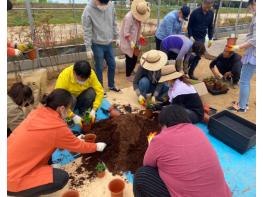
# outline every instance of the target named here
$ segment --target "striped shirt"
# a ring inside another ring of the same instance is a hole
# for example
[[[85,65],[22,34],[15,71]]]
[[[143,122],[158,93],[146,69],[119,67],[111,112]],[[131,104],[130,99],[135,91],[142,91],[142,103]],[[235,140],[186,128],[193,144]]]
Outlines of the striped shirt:
[[[244,56],[243,55],[242,62],[243,64],[247,64],[249,63],[253,65],[256,65],[256,17],[255,15],[252,19],[252,21],[249,30],[249,34],[247,36],[247,42],[249,42],[252,46],[247,49]]]

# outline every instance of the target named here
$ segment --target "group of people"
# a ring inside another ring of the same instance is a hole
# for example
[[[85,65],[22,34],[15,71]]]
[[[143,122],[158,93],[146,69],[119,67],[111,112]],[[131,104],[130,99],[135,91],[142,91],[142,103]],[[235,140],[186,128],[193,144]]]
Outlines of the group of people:
[[[115,85],[115,62],[112,44],[114,39],[126,58],[126,75],[132,82],[140,104],[145,104],[149,99],[152,104],[152,110],[160,110],[159,121],[162,127],[161,133],[152,139],[144,156],[143,167],[139,168],[134,177],[134,196],[218,196],[227,197],[232,195],[225,180],[218,158],[212,146],[201,130],[192,124],[202,121],[204,117],[204,111],[201,99],[197,92],[190,82],[189,78],[196,79],[193,73],[199,61],[206,51],[205,44],[205,37],[208,32],[208,47],[212,45],[213,29],[213,23],[212,0],[204,0],[201,6],[193,11],[190,16],[188,26],[188,37],[182,34],[182,23],[189,17],[190,9],[184,5],[180,10],[171,12],[166,15],[157,30],[155,36],[156,48],[142,54],[137,71],[133,74],[138,57],[134,50],[141,47],[141,25],[150,17],[150,8],[145,0],[134,0],[131,4],[131,9],[123,19],[120,34],[117,29],[114,6],[110,0],[90,0],[85,9],[82,16],[83,29],[88,61],[78,61],[61,72],[56,82],[55,88],[50,94],[43,97],[41,105],[26,115],[23,108],[34,103],[33,91],[29,87],[20,82],[14,84],[8,91],[8,112],[7,123],[8,131],[7,154],[7,173],[8,195],[17,196],[35,196],[52,193],[63,188],[70,178],[67,172],[52,166],[51,157],[56,148],[82,153],[93,153],[97,151],[103,151],[107,146],[104,142],[90,143],[84,141],[82,135],[76,137],[68,127],[65,121],[67,117],[71,117],[75,124],[81,125],[83,116],[89,108],[92,120],[96,120],[96,112],[99,108],[105,95],[103,85],[102,71],[105,59],[108,66],[108,86],[111,91],[120,92]],[[248,103],[250,80],[255,71],[256,49],[255,35],[256,27],[255,16],[256,0],[249,0],[249,8],[254,14],[247,43],[231,46],[231,50],[226,50],[210,63],[210,68],[216,78],[232,78],[233,84],[237,86],[240,78],[240,101],[234,103],[233,109],[241,112],[246,111]],[[242,48],[247,49],[245,55],[241,58],[235,51]],[[91,67],[89,61],[94,58],[95,62],[95,71]],[[170,60],[174,60],[173,64],[167,65]],[[215,65],[220,73],[215,70]]]

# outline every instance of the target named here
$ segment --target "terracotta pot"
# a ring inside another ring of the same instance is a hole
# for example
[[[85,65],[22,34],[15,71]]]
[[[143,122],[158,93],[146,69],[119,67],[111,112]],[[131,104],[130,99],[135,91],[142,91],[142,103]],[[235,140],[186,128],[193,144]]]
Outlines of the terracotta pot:
[[[147,118],[151,118],[153,115],[153,111],[150,109],[146,109],[144,114]]]
[[[123,180],[119,179],[114,179],[109,183],[108,187],[111,192],[111,197],[123,197],[123,191],[125,187],[125,184]]]
[[[235,45],[237,40],[237,38],[227,38],[227,45],[230,46]]]
[[[96,137],[96,135],[94,134],[86,134],[84,140],[85,138],[86,143],[87,142],[95,143]]]
[[[134,55],[138,57],[140,54],[140,50],[138,48],[134,48]]]
[[[101,172],[97,172],[97,177],[99,178],[103,178],[105,175],[105,171]]]
[[[91,129],[92,128],[92,124],[88,124],[84,123],[82,125],[82,130],[84,133],[88,133]]]
[[[119,116],[122,114],[116,109],[112,109],[110,112],[110,118],[114,118]]]
[[[75,190],[70,190],[66,191],[65,193],[63,193],[62,197],[79,197],[79,192]]]
[[[36,49],[31,49],[31,50],[27,52],[27,55],[30,60],[32,60],[36,59]]]

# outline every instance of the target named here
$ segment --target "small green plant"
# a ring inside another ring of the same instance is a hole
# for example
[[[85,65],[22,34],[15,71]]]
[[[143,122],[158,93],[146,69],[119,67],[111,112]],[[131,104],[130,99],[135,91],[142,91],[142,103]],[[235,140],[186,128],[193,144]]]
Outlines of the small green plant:
[[[95,168],[97,172],[102,172],[106,170],[106,164],[105,166],[104,162],[99,162],[96,166]]]
[[[146,107],[147,109],[151,109],[153,105],[150,100],[147,100]]]
[[[90,114],[91,110],[90,108],[86,111],[85,112],[83,117],[83,121],[85,124],[89,124],[91,120]]]
[[[34,48],[32,42],[29,42],[27,45],[28,50],[29,49],[33,49]]]

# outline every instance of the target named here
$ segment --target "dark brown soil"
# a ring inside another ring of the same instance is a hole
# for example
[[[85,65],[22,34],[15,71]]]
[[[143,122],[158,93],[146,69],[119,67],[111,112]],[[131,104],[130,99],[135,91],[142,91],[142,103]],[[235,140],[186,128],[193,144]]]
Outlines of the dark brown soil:
[[[156,115],[153,119],[149,119],[144,116],[136,114],[131,114],[129,113],[115,118],[110,120],[109,119],[100,121],[94,125],[94,128],[91,133],[95,133],[97,135],[96,142],[105,142],[107,145],[106,149],[102,152],[98,152],[91,154],[86,154],[82,156],[82,163],[76,170],[78,174],[83,174],[86,178],[91,179],[96,176],[95,167],[97,163],[103,161],[106,165],[109,171],[115,174],[121,174],[126,171],[130,170],[133,174],[143,163],[143,158],[148,145],[147,137],[149,133],[155,131],[160,132],[160,128]],[[73,176],[72,178],[71,185],[76,187],[83,184],[83,179],[80,181],[74,180]]]

